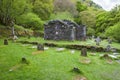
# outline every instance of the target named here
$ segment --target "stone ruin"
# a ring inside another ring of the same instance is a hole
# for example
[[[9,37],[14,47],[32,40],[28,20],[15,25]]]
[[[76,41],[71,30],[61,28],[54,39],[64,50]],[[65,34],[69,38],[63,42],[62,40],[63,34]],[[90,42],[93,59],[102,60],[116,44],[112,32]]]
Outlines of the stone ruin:
[[[74,22],[72,22],[68,20],[54,20],[50,21],[44,25],[44,39],[47,40],[72,40],[70,41],[77,40],[85,40],[86,38],[86,29],[85,25],[79,25]]]

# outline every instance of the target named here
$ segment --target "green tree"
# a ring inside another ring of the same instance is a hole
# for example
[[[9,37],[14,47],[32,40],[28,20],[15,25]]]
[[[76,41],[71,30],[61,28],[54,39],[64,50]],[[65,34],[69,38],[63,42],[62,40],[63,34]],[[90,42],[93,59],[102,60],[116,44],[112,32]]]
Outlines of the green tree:
[[[76,15],[77,13],[76,9],[75,2],[71,0],[54,0],[54,13],[62,12],[66,12],[66,11],[72,14],[72,15]]]
[[[87,9],[87,6],[86,6],[79,1],[77,1],[76,5],[78,13],[79,12],[83,11]]]
[[[30,28],[34,30],[39,30],[37,29],[42,30],[43,30],[43,26],[44,22],[38,17],[39,16],[33,13],[26,13],[28,14],[24,14],[18,17],[17,20],[17,24],[24,26],[26,28]]]
[[[12,22],[15,22],[16,18],[21,15],[25,13],[30,11],[31,7],[31,5],[30,5],[28,0],[0,0],[0,22],[5,25],[11,25]]]
[[[39,16],[42,20],[46,20],[49,19],[50,16],[52,14],[53,11],[53,0],[33,0],[32,4],[33,3],[33,12],[40,16]],[[34,3],[33,2],[34,2]]]
[[[107,34],[105,35],[113,38],[119,42],[120,42],[120,23],[119,23],[115,24],[115,25],[110,27],[107,29],[106,30],[105,34]]]
[[[120,22],[120,6],[116,6],[115,8],[108,12],[103,11],[98,14],[96,18],[97,19],[96,22],[96,29],[95,27],[96,30],[96,34],[105,32],[105,30],[111,26],[115,25],[116,23]]]

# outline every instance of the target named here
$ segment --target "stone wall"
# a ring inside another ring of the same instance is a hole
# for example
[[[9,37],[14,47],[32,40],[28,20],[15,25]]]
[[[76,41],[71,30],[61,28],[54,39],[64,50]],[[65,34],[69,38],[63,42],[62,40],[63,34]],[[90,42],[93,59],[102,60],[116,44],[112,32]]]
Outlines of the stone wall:
[[[47,40],[80,40],[86,37],[86,27],[83,25],[79,25],[75,23],[68,20],[52,20],[54,21],[50,21],[44,25],[44,39]]]

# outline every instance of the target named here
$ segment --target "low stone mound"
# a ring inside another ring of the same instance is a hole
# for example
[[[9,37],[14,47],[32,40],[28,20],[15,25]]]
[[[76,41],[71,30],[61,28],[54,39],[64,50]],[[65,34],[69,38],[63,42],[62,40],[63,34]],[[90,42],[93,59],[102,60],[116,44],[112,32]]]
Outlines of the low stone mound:
[[[79,62],[83,64],[90,64],[91,62],[91,60],[90,59],[86,57],[83,57],[79,59]]]

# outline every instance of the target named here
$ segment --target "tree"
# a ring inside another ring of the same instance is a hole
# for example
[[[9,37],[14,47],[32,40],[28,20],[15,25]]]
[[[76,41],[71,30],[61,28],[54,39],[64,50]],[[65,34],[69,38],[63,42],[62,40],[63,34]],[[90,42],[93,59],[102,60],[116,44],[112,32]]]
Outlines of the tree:
[[[86,6],[79,1],[77,1],[76,5],[78,13],[79,12],[86,10],[87,10],[87,6]]]
[[[33,12],[37,14],[38,16],[39,14],[39,16],[42,20],[46,20],[49,19],[49,18],[53,11],[53,0],[34,0],[33,3],[34,1],[33,6]]]
[[[119,23],[115,24],[116,25],[109,27],[108,30],[107,28],[105,33],[107,34],[105,35],[111,37],[115,39],[119,42],[120,42],[120,23]]]
[[[38,17],[39,16],[33,13],[26,13],[28,14],[24,14],[18,17],[17,20],[17,24],[24,26],[26,28],[32,29],[35,30],[39,30],[37,29],[42,30],[43,30],[43,26],[44,22]]]
[[[70,0],[54,0],[54,13],[61,12],[65,12],[66,11],[72,14],[72,15],[76,15],[77,14],[76,7],[74,2]]]
[[[10,26],[12,22],[15,22],[16,18],[21,15],[29,11],[30,11],[31,5],[30,7],[30,3],[29,5],[27,0],[1,0],[0,3],[0,22],[4,25],[9,25]]]

